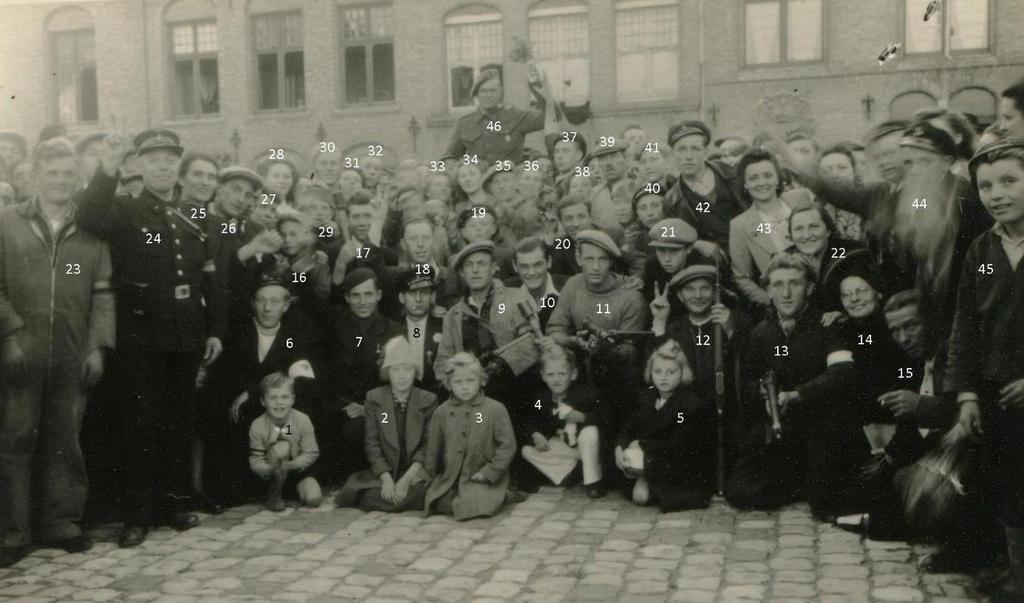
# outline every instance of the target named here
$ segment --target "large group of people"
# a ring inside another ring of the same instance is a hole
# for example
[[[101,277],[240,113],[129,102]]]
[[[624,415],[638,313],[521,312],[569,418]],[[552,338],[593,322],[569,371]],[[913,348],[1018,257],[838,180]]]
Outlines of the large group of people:
[[[473,90],[479,108],[459,121],[445,155],[385,164],[378,155],[351,162],[326,141],[317,146],[310,166],[298,166],[278,150],[250,168],[186,146],[172,130],[41,138],[31,149],[18,133],[0,133],[0,490],[0,567],[14,564],[33,544],[83,552],[93,545],[81,527],[93,515],[122,520],[121,547],[139,546],[156,525],[184,531],[200,523],[197,514],[257,500],[280,512],[291,498],[315,508],[330,494],[338,507],[448,514],[459,520],[495,514],[545,485],[581,486],[592,499],[620,491],[631,502],[671,511],[706,507],[717,492],[736,508],[770,510],[805,499],[816,518],[877,539],[937,538],[942,548],[926,562],[929,572],[1001,567],[984,586],[1019,601],[1024,584],[1024,81],[1002,92],[998,122],[981,131],[963,114],[939,108],[874,126],[861,140],[824,144],[805,131],[715,135],[701,120],[680,121],[658,140],[636,125],[588,141],[557,112],[545,84],[533,109],[506,108],[499,73],[485,70]],[[960,488],[954,528],[931,534],[903,510],[901,491],[917,461],[958,439],[977,443],[977,471]],[[543,133],[545,149],[524,148],[527,133]]]

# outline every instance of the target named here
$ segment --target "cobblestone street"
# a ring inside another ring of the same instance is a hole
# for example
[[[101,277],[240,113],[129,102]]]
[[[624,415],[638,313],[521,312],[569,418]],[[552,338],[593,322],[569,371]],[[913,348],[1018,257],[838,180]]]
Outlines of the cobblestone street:
[[[703,603],[733,601],[832,602],[893,601],[948,603],[975,601],[966,575],[922,575],[916,563],[927,550],[898,543],[862,542],[857,536],[814,522],[804,504],[776,513],[738,513],[719,502],[706,511],[668,514],[635,507],[614,493],[595,503],[579,491],[547,488],[494,518],[458,523],[442,516],[423,519],[420,514],[391,515],[334,509],[330,503],[315,511],[292,508],[278,515],[254,506],[236,508],[216,518],[203,516],[203,526],[181,534],[165,529],[155,531],[140,549],[117,549],[114,529],[93,534],[99,541],[89,554],[68,554],[58,550],[38,550],[10,570],[0,570],[0,601],[19,601],[261,601],[528,601],[673,601]]]

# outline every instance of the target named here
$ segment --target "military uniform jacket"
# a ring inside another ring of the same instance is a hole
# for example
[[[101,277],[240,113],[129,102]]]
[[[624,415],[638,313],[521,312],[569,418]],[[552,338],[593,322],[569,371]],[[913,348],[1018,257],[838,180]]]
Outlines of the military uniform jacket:
[[[513,108],[498,107],[486,112],[480,109],[462,117],[458,121],[447,150],[448,154],[460,158],[464,155],[476,155],[481,166],[490,167],[497,161],[508,160],[515,164],[522,160],[522,151],[526,134],[540,130],[544,127],[544,111],[529,111]],[[487,128],[493,122],[492,129]]]
[[[214,261],[208,252],[202,227],[179,209],[177,201],[165,202],[146,188],[137,199],[127,196],[115,196],[118,179],[107,176],[100,168],[83,194],[76,218],[79,226],[109,243],[115,279],[117,334],[117,347],[175,352],[198,352],[204,350],[206,337],[223,337],[226,326],[225,300],[216,287]]]

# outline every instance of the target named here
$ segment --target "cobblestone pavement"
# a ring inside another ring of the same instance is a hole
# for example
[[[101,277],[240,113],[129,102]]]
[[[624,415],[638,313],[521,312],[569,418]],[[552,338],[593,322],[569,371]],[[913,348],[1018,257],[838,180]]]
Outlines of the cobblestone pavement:
[[[0,601],[157,601],[164,602],[277,601],[480,602],[629,601],[725,602],[729,601],[822,602],[898,601],[944,603],[973,601],[968,576],[921,574],[916,563],[927,550],[898,543],[863,542],[856,536],[813,521],[805,504],[774,513],[737,513],[718,501],[709,510],[667,514],[629,504],[616,494],[594,502],[577,490],[546,489],[493,518],[457,523],[446,517],[423,518],[420,514],[393,515],[334,509],[330,503],[317,510],[293,509],[276,515],[255,506],[237,507],[218,517],[205,517],[201,527],[182,533],[158,529],[140,549],[117,549],[113,529],[95,535],[101,539],[88,554],[68,554],[58,550],[38,550],[11,569],[0,571]]]

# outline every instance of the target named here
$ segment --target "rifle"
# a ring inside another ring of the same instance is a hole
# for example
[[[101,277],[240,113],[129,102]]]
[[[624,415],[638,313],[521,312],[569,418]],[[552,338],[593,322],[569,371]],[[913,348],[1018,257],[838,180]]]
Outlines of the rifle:
[[[781,438],[782,432],[778,396],[778,388],[773,370],[769,369],[761,380],[761,384],[765,391],[766,395],[766,401],[771,423],[770,428],[766,429],[766,443],[770,443]]]
[[[724,419],[725,397],[724,362],[722,347],[724,335],[722,325],[715,322],[713,326],[713,361],[715,380],[715,401],[717,413],[717,487],[719,495],[724,495],[726,466],[725,455]],[[718,256],[716,252],[715,258],[716,270],[714,286],[714,304],[721,303],[721,291],[718,261]]]
[[[628,330],[601,329],[588,320],[584,320],[583,328],[577,332],[577,336],[593,335],[603,342],[612,343],[617,339],[623,339],[635,337],[645,337],[653,334],[653,331],[645,330],[632,331]]]
[[[539,319],[535,311],[526,304],[519,302],[517,307],[522,315],[526,318],[526,322],[522,323],[516,328],[516,332],[523,332],[518,337],[495,349],[483,353],[480,357],[481,364],[485,364],[491,360],[498,357],[507,350],[528,340],[532,335],[538,339],[543,336],[540,326]]]

